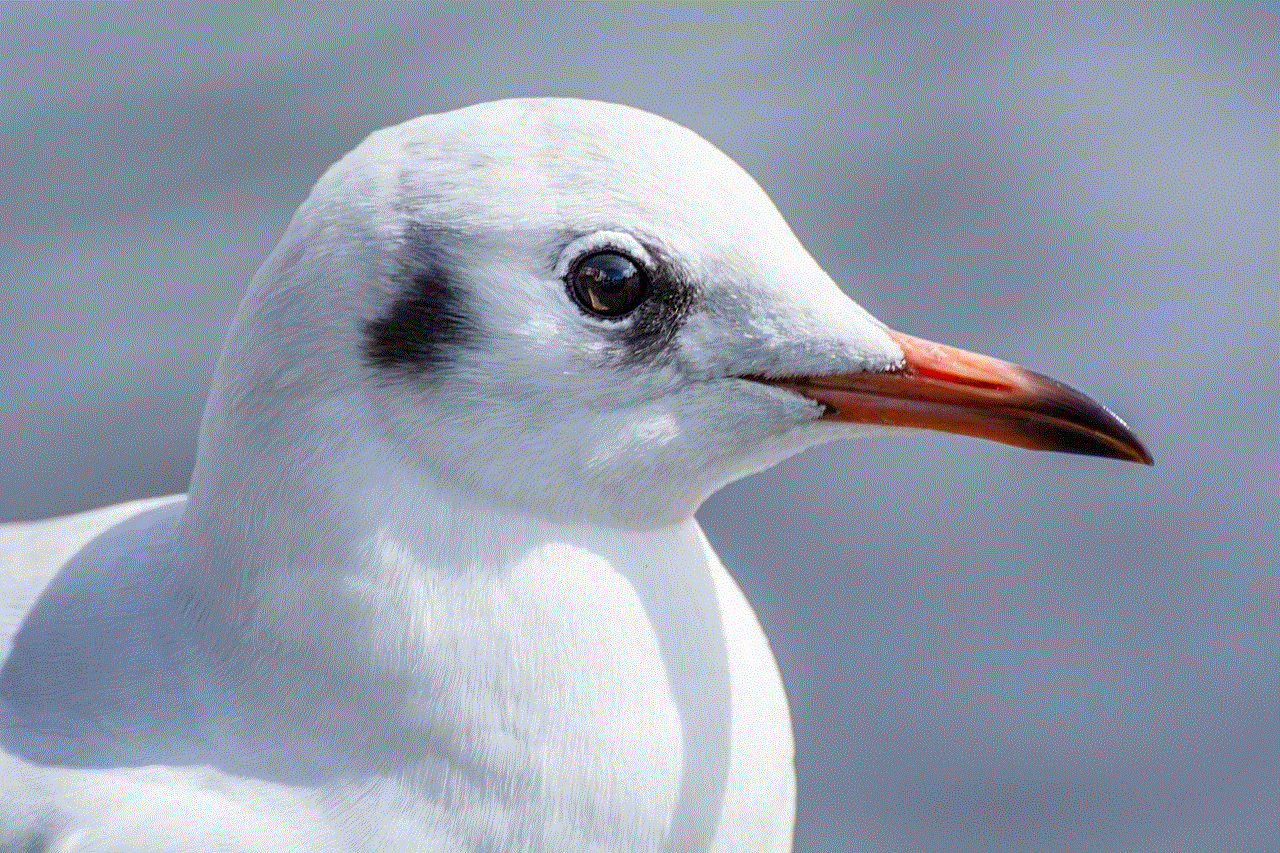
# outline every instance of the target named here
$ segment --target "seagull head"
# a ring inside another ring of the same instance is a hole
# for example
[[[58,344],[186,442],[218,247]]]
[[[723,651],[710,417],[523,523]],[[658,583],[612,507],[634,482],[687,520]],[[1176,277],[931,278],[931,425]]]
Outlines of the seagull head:
[[[891,331],[845,295],[800,244],[766,194],[738,165],[692,131],[648,113],[624,106],[566,99],[499,101],[417,119],[375,133],[322,177],[250,289],[230,335],[205,421],[196,481],[233,445],[296,469],[378,445],[389,463],[380,468],[405,500],[413,500],[411,483],[424,479],[532,516],[642,529],[681,521],[722,485],[830,439],[901,429],[938,429],[1017,445],[1150,462],[1140,443],[1118,418],[1080,393],[1020,367]]]

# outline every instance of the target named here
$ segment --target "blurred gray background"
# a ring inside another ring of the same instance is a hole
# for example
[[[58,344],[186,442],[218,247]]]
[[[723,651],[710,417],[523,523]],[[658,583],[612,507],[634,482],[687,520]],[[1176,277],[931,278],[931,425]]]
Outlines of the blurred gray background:
[[[574,5],[0,6],[0,519],[35,518],[185,488],[206,388],[225,329],[247,282],[320,172],[373,129],[423,113],[511,95],[572,95],[627,102],[684,123],[714,141],[759,179],[820,263],[863,305],[900,330],[1011,359],[1083,388],[1128,419],[1156,455],[1155,469],[935,435],[850,442],[819,449],[718,493],[700,513],[709,535],[753,602],[774,644],[794,707],[800,781],[798,851],[983,851],[1280,851],[1280,583],[1277,579],[1277,291],[1280,20],[1274,7]]]

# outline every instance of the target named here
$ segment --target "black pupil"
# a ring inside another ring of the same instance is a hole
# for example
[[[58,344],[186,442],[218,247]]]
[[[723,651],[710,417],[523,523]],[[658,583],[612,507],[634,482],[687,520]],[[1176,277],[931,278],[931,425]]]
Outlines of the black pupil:
[[[646,284],[644,276],[636,263],[626,256],[613,252],[600,252],[588,256],[580,261],[572,274],[572,285],[575,297],[586,309],[600,316],[617,317],[634,310],[646,296]]]

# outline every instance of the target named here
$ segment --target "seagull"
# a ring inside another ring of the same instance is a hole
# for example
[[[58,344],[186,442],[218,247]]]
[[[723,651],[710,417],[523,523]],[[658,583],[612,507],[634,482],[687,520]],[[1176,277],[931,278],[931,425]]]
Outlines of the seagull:
[[[1032,448],[1151,462],[1126,424],[1080,392],[1020,367],[890,330],[847,297],[806,252],[764,192],[740,167],[692,131],[632,107],[570,99],[511,99],[422,117],[374,133],[322,177],[253,281],[228,334],[205,411],[189,493],[0,528],[0,849],[10,851],[398,851],[501,853],[508,851],[789,851],[796,793],[790,714],[776,664],[756,616],[693,520],[699,505],[719,487],[819,443],[866,434],[930,428]]]

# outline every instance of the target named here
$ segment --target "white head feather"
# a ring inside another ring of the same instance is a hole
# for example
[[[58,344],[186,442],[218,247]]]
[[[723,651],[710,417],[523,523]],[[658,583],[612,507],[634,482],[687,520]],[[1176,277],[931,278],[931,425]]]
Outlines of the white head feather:
[[[207,493],[258,488],[312,502],[313,490],[276,489],[309,466],[342,464],[362,442],[383,442],[401,468],[534,516],[626,527],[654,527],[689,517],[716,488],[821,441],[852,434],[857,428],[816,421],[820,407],[794,394],[737,377],[888,368],[902,355],[873,318],[842,294],[802,247],[765,194],[744,171],[701,137],[662,118],[629,107],[572,100],[508,100],[420,118],[375,133],[322,177],[250,289],[228,341],[207,412],[191,499],[197,505]],[[669,316],[647,319],[643,309],[617,320],[592,316],[571,299],[564,276],[576,257],[605,248],[623,251],[648,268],[656,287],[681,288]],[[391,334],[418,335],[419,362],[390,367],[370,361],[370,326],[416,297],[416,330],[401,317]]]

